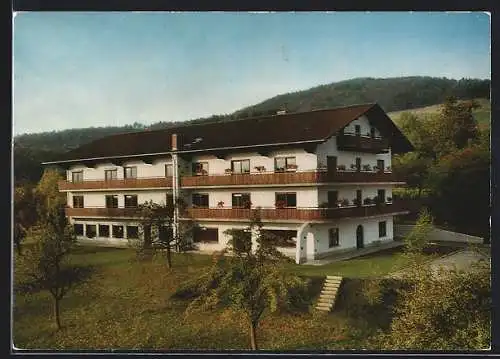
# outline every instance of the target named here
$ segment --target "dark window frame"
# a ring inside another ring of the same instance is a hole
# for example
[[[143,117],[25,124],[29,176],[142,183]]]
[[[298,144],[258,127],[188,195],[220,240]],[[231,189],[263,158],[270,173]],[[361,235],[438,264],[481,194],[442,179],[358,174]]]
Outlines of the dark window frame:
[[[96,238],[97,236],[97,225],[95,224],[86,224],[85,227],[85,237],[88,238]],[[92,229],[93,227],[93,231]]]
[[[111,231],[110,229],[110,225],[106,224],[99,224],[98,227],[98,236],[101,237],[109,238],[110,236]],[[107,231],[107,235],[106,236],[104,232]],[[108,228],[107,229],[103,231],[104,228]]]
[[[72,183],[78,183],[83,182],[83,170],[78,170],[80,171],[72,171],[71,173],[72,175],[71,180],[72,178]]]
[[[296,156],[280,156],[274,158],[274,170],[277,171],[285,171],[296,170],[297,166],[296,161]],[[284,166],[282,167],[278,167],[278,161],[284,161]],[[289,166],[292,166],[293,164],[294,168],[289,168]],[[293,162],[294,163],[289,163],[289,162]]]
[[[133,179],[137,178],[137,166],[125,166],[124,168],[123,166],[124,172],[124,178],[127,179]],[[130,173],[132,174],[127,174],[128,171],[132,172]]]
[[[138,206],[138,195],[134,194],[132,195],[124,195],[124,207],[127,208],[137,208]],[[134,203],[130,204],[130,198],[135,199]]]
[[[80,223],[74,223],[73,225],[73,229],[76,235],[79,236],[84,236],[84,224]],[[77,228],[81,228],[81,232],[80,230],[77,230]]]
[[[84,196],[82,195],[74,195],[72,196],[73,200],[73,208],[84,208]]]
[[[118,170],[116,169],[107,169],[104,171],[105,175],[105,181],[107,181],[116,180],[118,176]],[[115,175],[108,176],[109,173],[113,174]]]
[[[172,177],[173,175],[173,164],[165,164],[165,177]],[[167,169],[170,169],[170,173],[169,175],[169,170]]]
[[[275,206],[278,208],[297,208],[297,193],[295,192],[275,192]],[[291,206],[289,202],[291,198],[294,198],[294,202],[293,200],[292,203],[295,202],[295,204]],[[284,197],[282,198],[278,198],[282,196]]]
[[[204,175],[208,175],[209,167],[209,162],[207,161],[197,161],[192,164],[192,169],[193,175],[198,175],[196,176]]]
[[[378,189],[377,192],[377,200],[381,203],[385,203],[386,198],[387,198],[386,194],[386,190],[384,189]]]
[[[361,125],[356,125],[354,126],[355,128],[354,132],[356,136],[360,136],[361,134]]]
[[[250,159],[242,159],[240,160],[232,160],[231,163],[231,169],[232,173],[239,174],[246,174],[250,173]],[[235,164],[238,163],[240,164],[240,170],[239,172],[235,170]],[[243,171],[243,163],[248,163],[247,170],[245,171]]]
[[[112,225],[112,238],[124,239],[124,226],[122,225]],[[115,228],[121,228],[121,234],[119,233],[120,231],[115,231]],[[117,235],[120,234],[120,236]]]
[[[378,223],[379,227],[379,238],[386,237],[387,235],[387,221],[382,221]]]
[[[105,202],[106,208],[118,208],[118,195],[105,195]],[[111,206],[109,202],[111,198],[112,201]],[[116,201],[116,205],[115,203]]]
[[[128,226],[127,224],[126,229],[126,234],[127,238],[135,239],[139,239],[139,227],[137,226]],[[131,234],[131,230],[132,228],[132,232]]]
[[[192,196],[192,206],[196,208],[209,208],[209,194],[207,193],[193,193]]]
[[[332,248],[337,247],[340,245],[339,242],[339,234],[340,232],[338,227],[332,227],[334,228],[329,228],[328,233],[329,244],[329,248]],[[333,236],[332,237],[332,233],[334,233],[337,235]]]
[[[232,193],[231,197],[232,203],[232,208],[250,208],[251,206],[251,194],[249,193]],[[235,202],[240,202],[239,204],[237,203],[235,205]]]

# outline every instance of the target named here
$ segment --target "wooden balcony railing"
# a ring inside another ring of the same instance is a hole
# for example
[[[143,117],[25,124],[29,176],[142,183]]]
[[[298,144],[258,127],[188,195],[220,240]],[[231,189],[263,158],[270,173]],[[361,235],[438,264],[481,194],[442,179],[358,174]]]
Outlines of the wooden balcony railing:
[[[240,208],[187,208],[182,215],[183,218],[200,219],[214,219],[229,220],[236,219],[241,220],[253,218],[251,217],[260,212],[260,218],[264,220],[283,220],[306,221],[314,221],[332,219],[337,219],[351,217],[361,217],[385,214],[407,212],[407,202],[402,200],[384,204],[357,207],[321,208],[254,208],[250,209]],[[66,215],[72,217],[139,217],[140,215],[136,208],[113,208],[92,207],[88,208],[65,208]]]
[[[145,188],[172,187],[172,177],[151,177],[147,178],[131,178],[125,179],[103,180],[87,180],[79,182],[63,181],[59,181],[59,191],[68,190],[75,190],[98,189],[111,189],[134,188]]]
[[[363,217],[384,214],[407,212],[403,202],[395,202],[388,204],[354,207],[326,208],[265,208],[255,209],[233,208],[188,208],[185,215],[187,218],[198,219],[222,219],[226,220],[239,219],[250,219],[258,213],[262,220],[283,220],[306,221],[318,221],[332,219],[337,219],[351,217]]]
[[[343,134],[338,136],[337,137],[337,145],[340,150],[355,151],[374,153],[380,153],[389,148],[389,143],[387,139],[383,138],[377,138],[366,136],[358,136],[350,134]]]
[[[239,174],[214,175],[206,176],[187,176],[181,177],[181,187],[213,186],[230,185],[276,185],[325,183],[334,182],[397,182],[396,177],[390,172],[375,172],[336,171],[332,172],[324,171],[298,171],[296,172],[271,172],[261,173]]]
[[[392,172],[357,171],[336,171],[332,172],[324,171],[297,171],[295,172],[275,172],[240,174],[232,174],[201,176],[182,176],[180,179],[181,187],[220,186],[273,185],[306,184],[324,183],[373,182],[397,182],[398,180]],[[135,188],[172,188],[172,177],[154,177],[152,178],[143,178],[111,180],[106,181],[102,180],[94,180],[78,182],[59,181],[59,191],[78,190],[112,189]]]

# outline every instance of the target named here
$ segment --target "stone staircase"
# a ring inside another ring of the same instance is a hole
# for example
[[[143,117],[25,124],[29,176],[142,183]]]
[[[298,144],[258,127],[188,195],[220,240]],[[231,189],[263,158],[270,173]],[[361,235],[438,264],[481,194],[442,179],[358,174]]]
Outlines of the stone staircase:
[[[317,310],[329,312],[334,306],[338,291],[342,282],[342,277],[338,276],[327,276],[325,281],[316,306]]]

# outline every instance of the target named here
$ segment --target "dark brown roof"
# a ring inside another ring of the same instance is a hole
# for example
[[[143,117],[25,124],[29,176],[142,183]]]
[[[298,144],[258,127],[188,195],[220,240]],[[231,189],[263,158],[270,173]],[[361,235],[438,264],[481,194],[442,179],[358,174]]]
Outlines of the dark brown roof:
[[[177,134],[179,151],[188,152],[259,146],[272,146],[304,142],[322,142],[329,138],[355,119],[364,114],[372,121],[383,134],[391,139],[393,152],[405,152],[412,149],[411,145],[381,108],[376,104],[364,104],[338,108],[252,118],[223,122],[180,126],[163,130],[147,131],[113,135],[95,141],[68,152],[62,157],[60,162],[72,161],[80,159],[124,157],[132,155],[162,153],[171,152],[171,134]]]

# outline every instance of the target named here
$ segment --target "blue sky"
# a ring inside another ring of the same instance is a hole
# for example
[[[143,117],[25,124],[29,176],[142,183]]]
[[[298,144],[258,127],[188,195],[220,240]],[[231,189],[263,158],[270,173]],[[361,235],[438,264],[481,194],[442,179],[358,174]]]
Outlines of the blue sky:
[[[215,114],[229,113],[282,93],[306,89],[317,85],[359,77],[389,77],[421,75],[454,78],[490,78],[490,17],[487,13],[333,12],[299,13],[203,13],[133,12],[75,13],[25,12],[15,14],[13,29],[14,134],[29,133],[96,126],[123,125],[137,122],[148,124],[160,121],[182,121]]]

